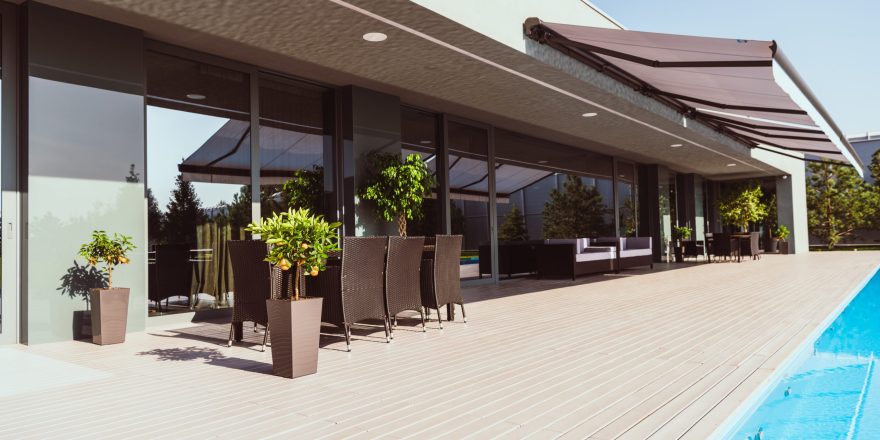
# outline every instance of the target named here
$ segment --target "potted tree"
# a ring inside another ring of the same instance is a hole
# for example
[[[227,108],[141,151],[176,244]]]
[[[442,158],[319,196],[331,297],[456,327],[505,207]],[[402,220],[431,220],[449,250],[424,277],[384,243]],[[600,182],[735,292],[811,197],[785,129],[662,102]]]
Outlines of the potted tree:
[[[684,241],[688,240],[691,236],[692,232],[692,228],[685,226],[677,226],[673,228],[673,235],[675,240],[674,249],[675,262],[680,263],[684,261],[683,254]]]
[[[423,217],[422,206],[424,198],[430,195],[433,181],[430,171],[419,155],[414,153],[401,160],[400,155],[389,153],[373,153],[369,158],[371,167],[375,170],[375,174],[367,183],[361,192],[360,197],[375,203],[378,214],[384,219],[389,222],[397,221],[399,235],[405,237],[407,233],[407,221]]]
[[[790,234],[790,230],[784,225],[780,224],[774,232],[774,236],[778,241],[778,249],[780,254],[789,254],[789,245],[786,239]]]
[[[92,240],[81,247],[79,254],[87,260],[91,266],[105,265],[102,270],[107,273],[107,287],[89,289],[89,294],[91,309],[92,331],[92,342],[99,345],[105,345],[121,343],[125,340],[130,289],[121,287],[113,288],[113,270],[116,264],[127,264],[131,261],[126,255],[136,247],[131,243],[131,237],[114,233],[112,237],[102,230],[97,230],[92,232]]]
[[[727,194],[719,203],[719,211],[722,218],[726,223],[738,227],[741,232],[748,232],[749,224],[764,219],[767,215],[767,207],[762,200],[763,193],[759,184],[749,184],[735,189]]]
[[[285,271],[295,269],[294,295],[287,299],[267,299],[268,327],[271,331],[273,370],[274,374],[284,377],[293,378],[316,373],[322,308],[322,297],[306,297],[302,281],[302,275],[317,276],[325,269],[329,252],[339,250],[337,229],[341,224],[337,222],[329,223],[320,215],[314,215],[306,208],[290,209],[286,212],[276,213],[270,218],[264,218],[249,225],[246,230],[261,237],[270,247],[266,261]]]

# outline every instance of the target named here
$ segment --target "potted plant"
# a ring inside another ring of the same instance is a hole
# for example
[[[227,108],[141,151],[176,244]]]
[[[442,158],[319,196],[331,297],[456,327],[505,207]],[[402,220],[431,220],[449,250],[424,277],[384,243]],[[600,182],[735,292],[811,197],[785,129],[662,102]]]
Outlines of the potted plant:
[[[684,261],[683,254],[683,241],[687,240],[691,237],[692,231],[691,227],[683,226],[677,226],[673,228],[673,234],[675,241],[674,245],[674,249],[675,261],[679,263]]]
[[[430,195],[433,184],[433,178],[427,166],[418,154],[412,153],[402,160],[398,154],[386,153],[373,153],[369,158],[371,167],[376,171],[361,192],[360,197],[375,203],[378,214],[384,219],[389,222],[397,221],[399,235],[405,237],[407,233],[407,220],[417,219],[423,217],[422,206],[424,198]]]
[[[116,264],[127,264],[131,261],[126,255],[136,247],[131,243],[131,237],[114,233],[112,237],[102,230],[97,230],[92,232],[92,240],[81,247],[79,254],[87,260],[90,265],[94,266],[103,263],[107,278],[107,288],[91,288],[89,294],[91,307],[92,337],[93,343],[100,345],[116,344],[124,342],[126,332],[129,296],[130,292],[129,288],[113,287],[113,270]]]
[[[763,192],[759,184],[750,184],[749,185],[741,186],[727,193],[719,203],[719,211],[722,218],[726,223],[733,225],[739,228],[741,232],[748,232],[749,223],[757,222],[763,219],[767,216],[767,206],[762,200]]]
[[[341,224],[337,222],[329,223],[320,215],[313,215],[307,208],[290,209],[286,212],[276,213],[271,217],[250,224],[246,229],[257,235],[270,246],[266,261],[285,271],[295,269],[294,295],[287,299],[267,299],[268,327],[271,331],[273,370],[274,374],[285,377],[294,378],[315,373],[317,369],[318,348],[321,322],[322,298],[306,296],[302,284],[302,275],[316,276],[325,269],[329,252],[339,250],[337,229]]]
[[[778,250],[780,254],[789,254],[789,245],[786,239],[790,234],[790,230],[784,225],[779,225],[774,232],[774,237],[779,240],[778,245]]]

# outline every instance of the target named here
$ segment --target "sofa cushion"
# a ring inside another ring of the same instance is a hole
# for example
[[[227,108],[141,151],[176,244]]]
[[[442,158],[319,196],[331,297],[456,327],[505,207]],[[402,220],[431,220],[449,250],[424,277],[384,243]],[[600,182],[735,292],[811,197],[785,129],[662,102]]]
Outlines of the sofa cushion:
[[[649,247],[648,249],[630,249],[622,250],[620,254],[621,258],[633,257],[642,256],[648,256],[652,255],[652,251]]]
[[[591,252],[586,252],[576,255],[576,262],[592,261],[614,260],[616,252],[604,251],[589,251]]]

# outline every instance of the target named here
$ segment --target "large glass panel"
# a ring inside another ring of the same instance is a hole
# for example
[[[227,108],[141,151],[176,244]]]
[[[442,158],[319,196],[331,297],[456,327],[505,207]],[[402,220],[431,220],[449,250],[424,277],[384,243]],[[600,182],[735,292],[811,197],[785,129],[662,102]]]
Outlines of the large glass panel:
[[[403,107],[401,113],[401,132],[402,154],[405,158],[410,154],[418,154],[427,165],[434,177],[435,188],[430,196],[423,201],[423,217],[407,222],[407,234],[411,236],[432,236],[443,233],[443,228],[440,210],[438,203],[437,174],[437,159],[436,148],[438,136],[438,120],[436,115],[414,109]]]
[[[658,197],[660,228],[660,238],[661,248],[660,252],[661,258],[671,262],[671,247],[673,214],[672,210],[674,203],[670,198],[673,193],[674,181],[674,174],[671,174],[666,168],[658,167]]]
[[[150,244],[149,279],[150,315],[195,309],[229,307],[234,300],[230,263],[226,240],[247,238],[244,228],[251,220],[249,76],[244,73],[216,66],[156,53],[148,52],[146,56],[147,86],[148,235]]]
[[[619,161],[617,165],[618,175],[618,202],[619,224],[620,229],[618,235],[623,236],[636,236],[638,228],[638,211],[635,178],[636,174],[634,164],[627,162]]]
[[[488,186],[489,182],[488,153],[488,133],[485,129],[450,121],[448,127],[450,210],[452,233],[464,235],[461,259],[461,280],[480,278],[480,258],[487,259],[491,252],[489,221],[489,199]]]
[[[332,118],[328,117],[332,110],[332,91],[313,85],[263,76],[260,80],[260,158],[261,212],[264,217],[272,212],[286,211],[289,207],[306,208],[330,218],[334,218],[333,205],[326,195],[332,192],[332,168],[324,166],[331,163],[332,137]]]

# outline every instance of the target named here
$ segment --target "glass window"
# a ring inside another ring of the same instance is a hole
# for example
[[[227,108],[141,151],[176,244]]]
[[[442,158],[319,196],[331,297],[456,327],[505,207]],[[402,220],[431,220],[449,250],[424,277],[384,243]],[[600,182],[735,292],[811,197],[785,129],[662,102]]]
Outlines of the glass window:
[[[150,245],[149,278],[150,315],[206,308],[230,307],[234,300],[231,271],[226,240],[249,238],[243,228],[251,221],[250,172],[250,114],[249,77],[246,73],[148,51],[146,55],[147,85],[148,236]]]
[[[449,122],[448,126],[450,211],[452,233],[464,235],[462,248],[461,265],[461,280],[479,278],[484,269],[480,269],[480,258],[487,259],[491,252],[489,221],[489,200],[488,186],[489,182],[488,151],[488,133],[486,129],[476,127],[455,122]]]
[[[638,228],[638,212],[636,186],[636,178],[635,165],[628,162],[618,161],[618,195],[619,231],[618,235],[626,237],[636,236]]]
[[[401,113],[401,127],[402,155],[405,157],[411,154],[418,154],[426,164],[434,177],[435,188],[430,196],[423,201],[423,217],[407,222],[407,235],[412,236],[432,236],[443,233],[441,214],[437,201],[437,161],[436,147],[438,138],[438,120],[437,115],[410,108],[403,107]]]
[[[331,197],[333,187],[332,168],[324,166],[331,163],[333,134],[332,113],[332,92],[326,88],[285,80],[265,77],[260,79],[260,158],[261,210],[263,217],[273,212],[286,211],[289,207],[308,208],[329,218],[336,218]]]

